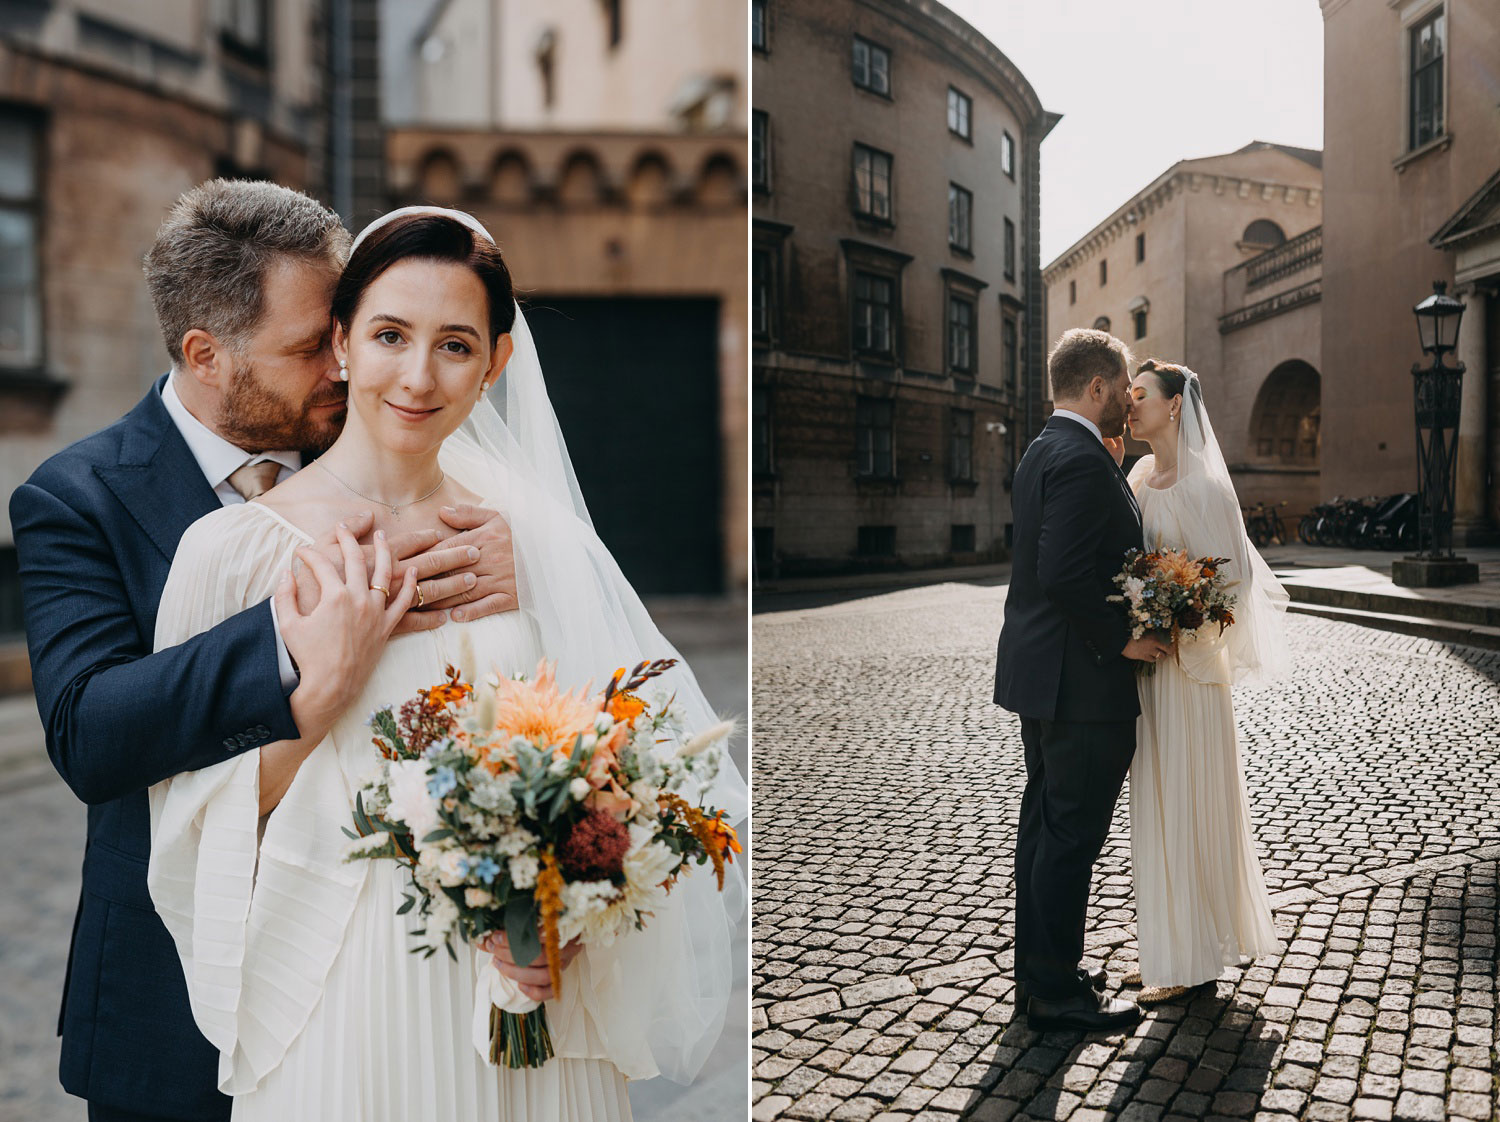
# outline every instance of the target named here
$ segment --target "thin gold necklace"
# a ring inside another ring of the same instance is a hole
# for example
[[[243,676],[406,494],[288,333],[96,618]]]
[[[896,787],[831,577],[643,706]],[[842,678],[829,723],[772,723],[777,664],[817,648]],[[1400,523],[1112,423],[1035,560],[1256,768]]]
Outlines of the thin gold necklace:
[[[313,464],[322,470],[347,490],[361,499],[381,505],[389,510],[393,518],[399,520],[399,510],[421,502],[435,494],[447,479],[443,472],[437,485],[422,496],[401,504],[392,504],[365,494],[357,490],[330,469],[319,460],[313,460]]]

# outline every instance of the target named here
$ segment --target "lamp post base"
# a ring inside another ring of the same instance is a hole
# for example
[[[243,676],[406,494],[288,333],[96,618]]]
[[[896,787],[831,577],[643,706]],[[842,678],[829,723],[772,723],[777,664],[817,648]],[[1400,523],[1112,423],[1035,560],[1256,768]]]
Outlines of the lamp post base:
[[[1442,587],[1479,582],[1479,566],[1463,557],[1433,558],[1424,556],[1410,556],[1393,562],[1391,579],[1396,585],[1417,588]]]

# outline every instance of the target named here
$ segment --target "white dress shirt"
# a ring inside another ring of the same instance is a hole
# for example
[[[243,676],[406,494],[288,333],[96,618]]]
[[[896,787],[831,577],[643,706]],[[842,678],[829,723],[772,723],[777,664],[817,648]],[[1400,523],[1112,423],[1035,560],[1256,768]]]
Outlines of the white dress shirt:
[[[163,404],[213,491],[223,506],[242,504],[246,500],[230,485],[228,477],[243,465],[271,460],[281,465],[275,481],[281,483],[302,467],[301,454],[297,451],[274,451],[257,454],[247,453],[211,430],[188,410],[175,389],[174,374],[169,374],[161,394]],[[299,678],[281,636],[274,597],[270,605],[276,640],[278,665],[283,688],[289,692],[296,688]]]
[[[1084,426],[1103,444],[1103,439],[1101,431],[1095,423],[1087,418],[1067,409],[1055,407],[1052,415],[1065,417]]]

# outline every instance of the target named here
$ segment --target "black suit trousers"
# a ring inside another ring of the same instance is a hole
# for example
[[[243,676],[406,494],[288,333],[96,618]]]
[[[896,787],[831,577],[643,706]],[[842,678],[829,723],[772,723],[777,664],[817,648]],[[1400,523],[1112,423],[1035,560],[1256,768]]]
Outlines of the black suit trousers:
[[[1022,797],[1016,852],[1015,978],[1037,996],[1058,1000],[1081,992],[1086,984],[1076,972],[1083,952],[1085,923],[1093,866],[1107,838],[1113,811],[1135,750],[1135,720],[1076,722],[1020,718],[1028,780]]]

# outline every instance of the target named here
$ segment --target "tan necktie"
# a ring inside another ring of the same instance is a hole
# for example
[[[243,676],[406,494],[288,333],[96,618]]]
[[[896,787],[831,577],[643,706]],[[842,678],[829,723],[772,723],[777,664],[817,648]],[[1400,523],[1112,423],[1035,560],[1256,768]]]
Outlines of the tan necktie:
[[[282,466],[275,461],[266,460],[242,466],[229,475],[227,482],[247,501],[253,500],[273,487]]]

